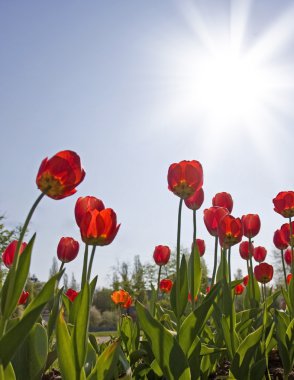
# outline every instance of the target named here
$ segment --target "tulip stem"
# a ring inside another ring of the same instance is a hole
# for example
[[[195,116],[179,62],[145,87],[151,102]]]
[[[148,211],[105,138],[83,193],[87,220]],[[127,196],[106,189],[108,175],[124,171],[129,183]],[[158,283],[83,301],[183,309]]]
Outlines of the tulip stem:
[[[192,243],[191,262],[191,299],[192,311],[194,310],[195,304],[195,290],[194,286],[195,270],[195,266],[196,242],[196,210],[193,210],[193,239]]]
[[[85,247],[85,251],[83,264],[82,281],[81,286],[81,288],[82,290],[84,286],[86,281],[87,275],[88,256],[88,244],[86,244]]]
[[[157,289],[156,300],[158,300],[159,292],[160,285],[160,281],[161,273],[162,265],[160,265],[159,268],[158,274]]]
[[[213,273],[212,277],[211,286],[215,285],[214,284],[216,273],[217,263],[217,259],[218,243],[218,236],[215,237],[215,241],[214,258],[214,262]]]
[[[294,277],[294,251],[293,236],[292,221],[290,216],[289,218],[290,234],[290,240],[289,238],[291,250],[291,272]]]
[[[180,329],[180,318],[181,316],[179,315],[180,311],[180,290],[181,286],[180,271],[180,248],[181,228],[181,217],[183,200],[181,197],[179,204],[178,215],[177,237],[177,247],[176,268],[176,301],[177,321],[178,319],[177,328],[178,333]]]
[[[96,248],[96,245],[94,245],[92,249],[90,260],[88,268],[87,279],[88,283],[90,280],[90,279],[92,268],[94,256]]]
[[[248,246],[249,252],[250,268],[250,274],[249,276],[251,276],[251,282],[249,277],[249,281],[252,285],[252,293],[254,301],[254,303],[256,302],[255,295],[255,288],[254,281],[253,268],[252,253],[253,255],[251,248],[251,237],[249,237],[249,248]]]
[[[282,248],[281,251],[281,256],[283,268],[284,277],[286,289],[288,290],[287,278],[286,273],[285,262]]]
[[[231,289],[231,247],[230,245],[228,252],[228,266],[229,274],[228,272],[229,276],[229,285]]]

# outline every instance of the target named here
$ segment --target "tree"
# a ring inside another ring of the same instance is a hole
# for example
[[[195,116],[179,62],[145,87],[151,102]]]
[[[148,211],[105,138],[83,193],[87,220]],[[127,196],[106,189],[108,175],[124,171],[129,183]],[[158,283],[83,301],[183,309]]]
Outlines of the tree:
[[[144,302],[144,301],[146,297],[145,287],[144,274],[144,270],[140,260],[139,254],[134,257],[134,264],[131,283],[132,284],[132,288],[134,295],[140,302]]]
[[[71,281],[69,287],[70,288],[77,291],[79,287],[74,275],[73,271],[72,274]]]
[[[67,273],[64,273],[63,276],[63,281],[64,291],[65,293],[68,289],[68,277]]]
[[[49,278],[53,277],[54,275],[58,273],[58,263],[56,257],[53,257],[52,261],[52,265],[49,271]]]

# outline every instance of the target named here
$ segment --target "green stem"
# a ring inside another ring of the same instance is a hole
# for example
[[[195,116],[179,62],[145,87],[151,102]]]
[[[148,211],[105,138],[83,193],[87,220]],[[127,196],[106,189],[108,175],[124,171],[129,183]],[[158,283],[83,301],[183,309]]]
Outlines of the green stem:
[[[85,251],[83,264],[82,281],[81,286],[81,288],[82,290],[86,281],[87,275],[88,256],[88,244],[86,244],[85,247]]]
[[[214,284],[216,274],[217,262],[217,258],[218,242],[218,236],[215,237],[215,241],[214,258],[214,263],[212,279],[211,286],[211,288]]]
[[[191,300],[192,310],[194,310],[195,306],[195,290],[194,286],[195,270],[195,257],[196,251],[195,247],[196,243],[196,210],[193,210],[193,239],[191,257]]]
[[[90,260],[88,268],[87,280],[89,283],[90,279],[92,268],[94,256],[95,255],[96,245],[94,245],[92,249]]]
[[[294,250],[293,237],[293,233],[291,217],[289,217],[290,231],[290,238],[291,254],[291,272],[294,277]]]
[[[231,290],[231,247],[229,247],[228,256],[228,261],[229,277],[229,286]]]
[[[254,277],[253,272],[253,268],[252,253],[253,255],[251,248],[251,237],[249,237],[249,248],[248,246],[249,252],[250,268],[250,272],[251,280],[249,276],[249,281],[252,285],[252,292],[254,303],[256,302],[255,295]]]
[[[287,278],[286,273],[285,263],[284,258],[283,251],[281,248],[281,256],[283,268],[284,278],[286,289],[288,290]]]
[[[176,267],[176,299],[177,317],[178,321],[177,325],[177,329],[178,333],[180,329],[180,317],[179,313],[180,305],[180,281],[181,283],[180,274],[180,248],[181,228],[181,217],[183,200],[181,197],[179,204],[178,215],[177,237],[177,246]]]
[[[159,294],[160,283],[161,271],[162,267],[160,264],[158,274],[157,289],[156,299],[158,300]]]

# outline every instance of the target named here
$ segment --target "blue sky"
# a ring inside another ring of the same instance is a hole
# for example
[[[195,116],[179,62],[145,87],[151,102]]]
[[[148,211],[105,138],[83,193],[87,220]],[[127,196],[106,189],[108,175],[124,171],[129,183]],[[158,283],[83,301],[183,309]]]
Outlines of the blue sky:
[[[255,245],[264,245],[269,252],[273,249],[272,234],[285,220],[273,211],[272,198],[281,190],[294,190],[291,163],[293,148],[294,43],[293,22],[294,9],[292,1],[241,1],[233,2],[220,0],[192,1],[50,1],[2,2],[0,6],[1,57],[0,66],[0,120],[2,143],[0,166],[2,178],[0,189],[0,212],[6,214],[8,227],[23,222],[31,205],[38,195],[35,178],[42,159],[64,149],[74,150],[80,155],[86,176],[76,195],[60,201],[44,199],[34,216],[29,233],[38,232],[30,271],[42,280],[46,280],[59,239],[64,235],[81,239],[72,213],[78,196],[94,195],[116,211],[122,226],[113,244],[97,249],[93,271],[99,275],[99,286],[108,284],[107,276],[118,260],[132,263],[134,255],[139,254],[143,263],[151,260],[154,247],[160,244],[175,246],[178,198],[168,191],[166,177],[169,164],[185,159],[197,159],[203,164],[205,201],[198,213],[198,236],[205,239],[207,247],[205,259],[212,270],[213,238],[207,234],[202,219],[203,209],[210,206],[213,195],[220,191],[231,192],[235,203],[232,214],[237,217],[247,213],[260,213],[262,226]],[[237,70],[232,82],[230,78],[234,65],[223,71],[224,54],[228,46],[238,53],[238,60],[246,66]],[[187,247],[191,245],[192,216],[188,210],[184,210],[182,244]],[[77,260],[68,265],[68,273],[74,272],[79,280],[82,265],[83,245]],[[233,271],[238,267],[245,269],[235,246],[233,253]],[[247,67],[252,68],[247,81]]]

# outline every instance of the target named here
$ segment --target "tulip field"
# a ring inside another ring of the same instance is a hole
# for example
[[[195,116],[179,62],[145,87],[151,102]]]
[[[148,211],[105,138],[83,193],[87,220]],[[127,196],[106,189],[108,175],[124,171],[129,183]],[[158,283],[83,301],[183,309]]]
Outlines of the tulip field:
[[[170,164],[167,175],[168,188],[178,203],[176,247],[176,273],[171,277],[163,268],[170,261],[171,249],[159,243],[154,249],[153,257],[158,269],[158,281],[151,286],[147,304],[142,304],[124,289],[115,290],[110,296],[119,314],[117,336],[100,344],[89,330],[90,310],[98,276],[92,271],[96,246],[110,245],[121,229],[115,211],[94,196],[83,196],[78,198],[74,209],[75,221],[80,230],[82,244],[70,237],[62,237],[57,248],[57,256],[60,262],[59,272],[49,279],[35,299],[25,290],[36,234],[25,242],[27,228],[38,205],[46,196],[56,200],[71,196],[86,176],[79,157],[74,151],[65,150],[43,160],[36,177],[36,184],[41,193],[31,208],[21,230],[19,238],[11,242],[2,254],[2,261],[8,269],[7,275],[1,282],[0,329],[0,380],[20,379],[109,380],[117,379],[152,380],[160,379],[175,380],[218,379],[256,380],[269,379],[294,379],[294,226],[294,191],[282,191],[273,197],[272,210],[281,216],[281,223],[273,234],[273,243],[279,252],[283,274],[283,285],[274,291],[271,285],[275,268],[268,260],[266,247],[255,246],[253,240],[260,230],[261,222],[258,214],[247,214],[240,218],[233,216],[233,198],[225,192],[214,195],[211,206],[197,215],[197,223],[204,223],[214,242],[214,262],[210,284],[204,293],[200,289],[202,272],[200,259],[205,250],[205,242],[196,235],[196,211],[202,206],[204,198],[202,165],[194,160]],[[80,292],[70,289],[65,292],[60,284],[68,262],[74,260],[82,249],[84,250]],[[181,254],[181,224],[183,207],[190,209],[193,228],[190,255]],[[231,271],[231,248],[236,245],[241,259],[246,261],[247,273],[243,279],[234,280]],[[44,307],[51,309],[48,321],[41,319]],[[242,310],[236,309],[236,300],[242,296]],[[23,305],[23,313],[19,315],[15,312],[19,305]],[[277,372],[272,364],[273,358],[279,363]],[[130,317],[129,308],[135,308],[135,314]],[[161,303],[162,295],[168,302]],[[275,301],[282,300],[282,307]]]

